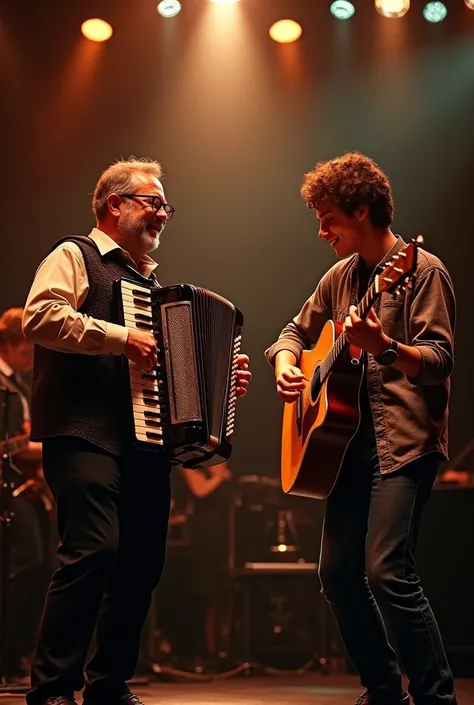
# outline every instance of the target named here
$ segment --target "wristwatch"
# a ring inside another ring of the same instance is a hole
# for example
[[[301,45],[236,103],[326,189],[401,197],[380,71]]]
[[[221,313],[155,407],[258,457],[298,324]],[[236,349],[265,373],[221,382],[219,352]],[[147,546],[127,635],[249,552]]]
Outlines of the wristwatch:
[[[398,359],[399,355],[399,343],[391,339],[389,343],[388,348],[382,352],[379,356],[373,356],[376,362],[381,365],[392,365]]]

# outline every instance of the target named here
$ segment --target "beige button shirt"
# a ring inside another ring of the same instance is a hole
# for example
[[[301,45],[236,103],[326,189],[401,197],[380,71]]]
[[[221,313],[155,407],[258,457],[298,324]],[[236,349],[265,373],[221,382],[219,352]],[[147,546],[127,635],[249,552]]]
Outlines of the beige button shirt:
[[[128,337],[128,329],[124,326],[90,317],[78,312],[89,291],[89,284],[87,272],[82,252],[76,243],[66,241],[53,250],[39,265],[25,305],[23,320],[23,330],[28,339],[44,347],[62,352],[70,352],[86,354],[122,354]],[[96,243],[102,257],[114,249],[121,250],[124,260],[135,268],[136,266],[129,254],[124,250],[110,237],[98,228],[94,228],[88,236]],[[147,278],[157,266],[157,262],[145,255],[138,264],[138,271]]]

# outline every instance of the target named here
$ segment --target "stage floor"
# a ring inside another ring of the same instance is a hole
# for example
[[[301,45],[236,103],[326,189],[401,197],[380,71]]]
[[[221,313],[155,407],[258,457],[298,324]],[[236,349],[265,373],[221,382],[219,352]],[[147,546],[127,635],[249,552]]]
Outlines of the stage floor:
[[[201,683],[168,683],[151,681],[148,686],[138,686],[133,689],[146,705],[215,705],[219,703],[231,705],[353,705],[361,690],[355,677],[347,676],[324,676],[311,674],[291,678],[277,676],[255,677],[240,677]],[[474,705],[474,680],[461,680],[457,680],[458,705]],[[24,701],[24,695],[16,694],[12,696],[5,694],[0,697],[2,705],[13,705]]]

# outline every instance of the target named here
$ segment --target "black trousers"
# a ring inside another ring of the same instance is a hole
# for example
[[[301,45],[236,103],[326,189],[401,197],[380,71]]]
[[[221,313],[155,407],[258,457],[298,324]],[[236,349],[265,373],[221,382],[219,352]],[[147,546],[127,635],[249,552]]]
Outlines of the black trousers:
[[[396,703],[401,693],[401,671],[396,654],[389,642],[379,606],[388,622],[402,663],[410,682],[409,689],[416,705],[445,705],[455,702],[453,680],[437,624],[415,570],[414,555],[422,513],[430,494],[440,460],[434,454],[419,458],[393,474],[381,476],[374,438],[370,435],[355,438],[346,456],[337,485],[327,501],[320,561],[320,577],[324,593],[331,607],[349,655],[375,705]]]
[[[47,440],[43,445],[44,475],[56,498],[60,542],[58,550],[59,568],[54,574],[46,600],[37,647],[32,667],[32,688],[26,697],[29,705],[55,695],[72,695],[86,684],[85,697],[100,701],[129,692],[125,682],[132,677],[137,664],[141,632],[147,615],[153,590],[161,576],[165,558],[170,502],[170,465],[153,453],[135,451],[120,459],[79,439],[64,438]],[[89,663],[85,666],[88,650],[96,627],[96,648]]]

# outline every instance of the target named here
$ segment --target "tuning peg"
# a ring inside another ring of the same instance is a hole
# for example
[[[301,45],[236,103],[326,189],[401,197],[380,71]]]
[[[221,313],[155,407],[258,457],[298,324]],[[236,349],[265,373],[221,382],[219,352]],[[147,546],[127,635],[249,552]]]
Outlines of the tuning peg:
[[[422,235],[418,235],[414,241],[417,246],[423,246],[424,244],[424,239]]]
[[[399,255],[398,254],[394,254],[396,255],[393,255],[393,260],[397,260],[399,259]]]

